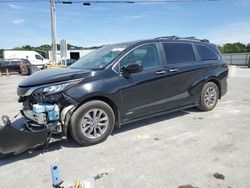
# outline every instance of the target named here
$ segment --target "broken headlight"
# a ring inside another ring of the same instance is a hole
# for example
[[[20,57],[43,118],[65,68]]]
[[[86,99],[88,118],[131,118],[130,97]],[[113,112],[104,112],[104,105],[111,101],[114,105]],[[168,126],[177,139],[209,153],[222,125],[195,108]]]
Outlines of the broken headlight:
[[[33,96],[35,94],[44,94],[49,95],[59,93],[63,91],[65,89],[73,86],[81,82],[82,80],[83,79],[78,79],[76,80],[71,80],[66,82],[48,85],[44,86],[45,87],[41,87],[33,92]]]
[[[57,85],[53,85],[46,87],[44,87],[42,92],[48,94],[52,94],[60,92],[66,88],[69,84],[70,83],[65,83]]]

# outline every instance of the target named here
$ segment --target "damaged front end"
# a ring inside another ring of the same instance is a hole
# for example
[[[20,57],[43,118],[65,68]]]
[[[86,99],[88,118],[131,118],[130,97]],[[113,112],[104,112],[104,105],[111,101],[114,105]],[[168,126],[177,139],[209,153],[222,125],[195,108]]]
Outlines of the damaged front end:
[[[32,123],[32,127],[39,128],[45,126],[50,130],[51,134],[60,134],[63,136],[67,136],[67,130],[69,118],[72,112],[77,105],[77,101],[73,99],[62,91],[66,90],[82,81],[78,79],[79,80],[72,80],[67,82],[48,85],[37,87],[31,87],[28,91],[24,92],[25,88],[20,87],[18,88],[19,102],[23,103],[23,109],[21,110],[21,114]]]
[[[18,102],[22,103],[23,107],[21,110],[22,117],[12,122],[10,122],[7,116],[3,116],[4,126],[0,127],[0,156],[6,156],[12,154],[18,154],[29,149],[35,148],[39,146],[47,147],[52,136],[56,134],[60,138],[66,137],[70,118],[72,113],[78,105],[78,102],[67,94],[67,91],[73,89],[77,84],[80,88],[80,83],[85,79],[89,72],[65,68],[63,69],[40,71],[28,77],[20,83],[17,92],[19,98]]]
[[[40,89],[36,90],[29,95],[20,95],[19,102],[23,103],[23,107],[21,110],[22,117],[12,122],[10,122],[7,116],[3,116],[4,126],[0,126],[0,157],[5,157],[11,155],[15,155],[23,152],[29,149],[32,149],[41,146],[46,149],[49,143],[51,137],[56,134],[58,139],[58,135],[62,138],[67,136],[68,125],[70,117],[73,111],[77,105],[77,102],[72,99],[62,92],[51,93],[49,92],[44,92],[44,88]]]
[[[29,149],[33,149],[42,146],[43,149],[46,149],[49,143],[52,136],[56,134],[56,135],[60,135],[59,138],[62,138],[67,135],[67,127],[66,121],[69,120],[69,116],[68,112],[74,109],[74,105],[70,105],[66,107],[60,107],[56,104],[43,103],[35,104],[30,103],[26,100],[23,104],[25,105],[21,111],[22,117],[15,120],[16,121],[11,122],[7,115],[2,117],[5,126],[0,126],[0,157],[4,158],[11,155],[15,155],[23,152]],[[28,104],[29,108],[26,108]]]

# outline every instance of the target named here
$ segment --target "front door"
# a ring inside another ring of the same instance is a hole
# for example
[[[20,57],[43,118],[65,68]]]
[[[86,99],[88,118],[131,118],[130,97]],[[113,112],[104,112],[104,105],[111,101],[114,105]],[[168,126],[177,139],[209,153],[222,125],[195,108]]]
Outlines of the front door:
[[[152,114],[161,111],[163,107],[159,102],[164,98],[164,94],[160,91],[166,87],[164,81],[166,76],[166,72],[163,67],[163,66],[159,57],[158,48],[154,42],[149,44],[145,44],[135,48],[122,58],[119,63],[120,68],[127,65],[132,64],[140,64],[143,68],[142,72],[132,74],[128,77],[123,76],[121,72],[120,79],[121,95],[122,107],[121,112],[122,118],[125,122],[129,120],[143,116]]]

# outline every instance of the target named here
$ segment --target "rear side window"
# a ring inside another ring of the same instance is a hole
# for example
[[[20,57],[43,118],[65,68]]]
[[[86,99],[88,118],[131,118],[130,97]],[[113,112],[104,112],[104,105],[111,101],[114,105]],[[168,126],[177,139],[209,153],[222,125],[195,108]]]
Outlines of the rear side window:
[[[11,61],[11,64],[20,64],[22,62],[20,61]]]
[[[218,57],[211,49],[206,46],[200,45],[196,45],[197,50],[201,59],[201,61],[212,60],[217,60],[218,58]]]
[[[164,43],[163,45],[167,62],[169,64],[176,64],[181,63],[194,62],[195,60],[195,58],[192,45],[191,44],[181,43]]]

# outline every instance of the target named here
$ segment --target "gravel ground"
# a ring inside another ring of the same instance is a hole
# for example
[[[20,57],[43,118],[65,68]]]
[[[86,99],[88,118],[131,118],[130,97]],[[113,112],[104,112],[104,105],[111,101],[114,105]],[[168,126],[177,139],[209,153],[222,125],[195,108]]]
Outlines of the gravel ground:
[[[50,163],[56,162],[60,165],[62,177],[67,182],[74,182],[78,179],[83,179],[105,173],[96,180],[94,188],[174,188],[183,187],[190,188],[194,187],[205,188],[250,188],[250,78],[250,69],[244,68],[237,68],[235,77],[228,79],[229,90],[226,96],[221,100],[213,111],[207,112],[200,112],[195,109],[191,109],[162,116],[134,123],[117,130],[103,143],[89,147],[80,147],[72,141],[62,141],[50,144],[48,152],[34,151],[26,153],[0,161],[0,187],[44,188],[51,187]],[[25,77],[13,76],[8,77],[2,76],[0,80],[0,114],[7,114],[13,117],[18,111],[21,105],[17,103],[16,86]]]

